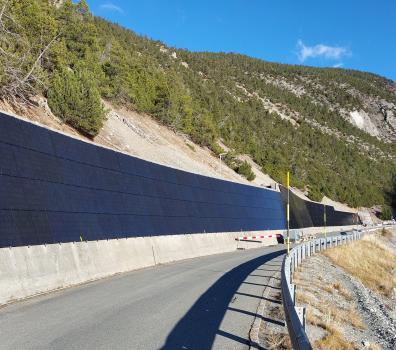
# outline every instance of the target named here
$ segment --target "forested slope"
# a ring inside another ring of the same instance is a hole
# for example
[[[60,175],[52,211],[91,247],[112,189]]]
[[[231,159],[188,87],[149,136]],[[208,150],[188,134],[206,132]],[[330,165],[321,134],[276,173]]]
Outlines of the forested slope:
[[[276,64],[235,54],[211,53],[195,53],[167,47],[160,42],[139,36],[130,31],[91,15],[84,0],[75,5],[70,0],[57,7],[46,0],[1,0],[0,20],[0,97],[16,105],[31,103],[31,97],[38,94],[46,96],[52,112],[82,133],[94,138],[102,126],[106,114],[101,99],[149,114],[170,127],[187,134],[192,140],[208,147],[216,154],[224,152],[219,145],[219,139],[232,150],[226,157],[227,164],[248,178],[252,177],[249,165],[235,159],[237,154],[248,154],[275,180],[283,182],[285,172],[291,169],[295,186],[308,190],[312,199],[319,200],[324,195],[353,206],[370,206],[374,204],[391,204],[396,168],[395,125],[396,107],[396,86],[394,82],[373,74],[343,69],[328,69]]]

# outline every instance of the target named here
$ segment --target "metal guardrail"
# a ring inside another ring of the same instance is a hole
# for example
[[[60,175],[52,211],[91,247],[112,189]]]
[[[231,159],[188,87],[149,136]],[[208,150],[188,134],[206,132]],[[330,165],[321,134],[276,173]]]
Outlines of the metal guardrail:
[[[344,232],[324,238],[320,238],[300,244],[290,250],[290,254],[284,257],[281,273],[281,283],[282,299],[285,317],[288,330],[292,345],[294,350],[312,350],[312,347],[306,334],[305,329],[305,316],[301,309],[295,306],[295,286],[292,282],[292,274],[304,259],[318,252],[334,246],[343,245],[362,238],[366,232],[378,230],[384,226],[373,228],[365,228],[361,230],[355,230]]]

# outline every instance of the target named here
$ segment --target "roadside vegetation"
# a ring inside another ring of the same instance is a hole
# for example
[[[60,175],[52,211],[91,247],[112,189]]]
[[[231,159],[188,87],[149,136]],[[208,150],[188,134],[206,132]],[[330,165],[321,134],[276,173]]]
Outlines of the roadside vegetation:
[[[0,0],[0,98],[18,106],[30,103],[33,95],[44,95],[53,113],[80,132],[92,138],[96,136],[105,120],[105,112],[101,100],[149,114],[172,129],[185,133],[195,142],[208,148],[218,155],[221,151],[217,141],[220,140],[237,154],[248,154],[267,174],[283,184],[286,171],[292,170],[293,185],[301,189],[308,188],[310,198],[320,200],[324,195],[355,207],[390,203],[388,193],[394,193],[392,177],[396,172],[396,144],[383,142],[363,132],[344,120],[338,111],[364,108],[360,95],[382,98],[396,105],[395,87],[393,82],[373,74],[343,69],[324,69],[276,64],[235,54],[213,53],[194,53],[167,47],[160,42],[148,39],[91,14],[85,0],[75,2],[67,0],[60,7],[52,6],[55,1],[41,0]],[[281,119],[277,112],[264,106],[263,99],[275,106],[281,106],[299,116],[294,126],[289,121]],[[279,78],[301,85],[305,92],[301,96],[268,81]],[[228,161],[233,169],[250,180],[255,179],[249,163],[231,160]],[[332,130],[332,134],[313,127],[312,122]]]
[[[369,236],[365,239],[355,242],[351,245],[341,246],[324,251],[323,254],[336,264],[353,276],[359,279],[365,286],[388,297],[396,286],[396,278],[395,274],[396,268],[396,256],[384,246],[384,239],[391,236],[390,231],[384,230],[381,234],[382,240],[378,237],[373,237]]]

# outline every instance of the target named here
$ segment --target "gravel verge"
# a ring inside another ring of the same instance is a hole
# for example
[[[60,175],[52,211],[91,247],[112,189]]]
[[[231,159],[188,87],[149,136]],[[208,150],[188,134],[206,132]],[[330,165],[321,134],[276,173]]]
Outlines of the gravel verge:
[[[392,301],[365,287],[362,283],[339,267],[335,265],[325,256],[318,254],[304,261],[295,275],[295,282],[297,286],[297,304],[306,306],[308,311],[307,321],[307,333],[315,349],[322,347],[314,346],[329,333],[323,325],[330,322],[340,331],[346,342],[350,344],[351,349],[396,349],[396,323],[395,312],[391,309]]]

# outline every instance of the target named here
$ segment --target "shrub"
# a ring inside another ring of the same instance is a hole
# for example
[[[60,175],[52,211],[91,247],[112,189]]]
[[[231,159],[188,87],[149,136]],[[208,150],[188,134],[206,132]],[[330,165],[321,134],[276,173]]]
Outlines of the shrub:
[[[217,142],[213,142],[210,148],[211,148],[211,149],[216,156],[220,156],[218,155],[223,154],[225,153],[225,150],[220,146],[219,146]]]
[[[309,199],[313,200],[314,201],[320,202],[323,198],[323,194],[315,187],[311,187],[309,190],[308,195]]]
[[[82,133],[90,137],[94,137],[99,131],[103,124],[105,116],[105,111],[101,102],[100,95],[94,77],[86,70],[82,70],[75,72],[69,69],[63,69],[55,74],[48,92],[48,104],[54,114]]]
[[[225,155],[224,160],[224,162],[232,169],[239,174],[243,176],[248,180],[250,181],[254,180],[256,176],[255,175],[252,170],[251,165],[246,161],[242,161],[237,158],[234,152],[229,152]]]
[[[254,180],[256,176],[255,175],[252,170],[251,166],[247,161],[243,161],[238,167],[236,171],[237,171],[237,173],[244,176],[247,180],[252,181]]]
[[[392,213],[392,211],[390,207],[385,205],[384,207],[383,205],[382,212],[380,214],[380,219],[383,220],[391,220],[393,216]]]

